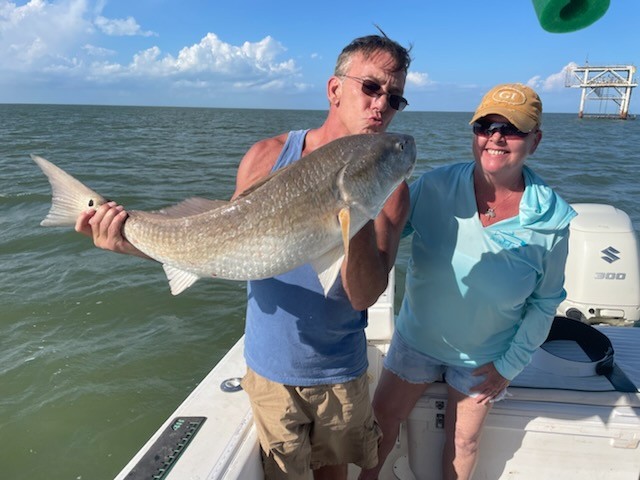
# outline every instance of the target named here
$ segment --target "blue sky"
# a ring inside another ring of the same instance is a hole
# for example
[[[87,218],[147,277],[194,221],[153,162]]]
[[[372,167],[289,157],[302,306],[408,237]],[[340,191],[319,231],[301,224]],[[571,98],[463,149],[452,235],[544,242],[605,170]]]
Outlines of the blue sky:
[[[497,83],[519,81],[535,87],[541,95],[546,112],[578,112],[580,89],[565,88],[565,72],[573,65],[640,64],[640,2],[636,0],[611,0],[611,7],[601,19],[585,29],[563,34],[549,33],[542,29],[530,0],[466,0],[338,1],[308,2],[304,1],[124,0],[49,0],[11,1],[0,0],[0,103],[50,103],[304,109],[326,109],[326,81],[332,73],[335,60],[342,47],[357,36],[376,33],[375,24],[404,46],[413,45],[411,70],[405,90],[411,111],[472,111],[485,91]],[[632,96],[630,113],[640,111],[637,91]]]

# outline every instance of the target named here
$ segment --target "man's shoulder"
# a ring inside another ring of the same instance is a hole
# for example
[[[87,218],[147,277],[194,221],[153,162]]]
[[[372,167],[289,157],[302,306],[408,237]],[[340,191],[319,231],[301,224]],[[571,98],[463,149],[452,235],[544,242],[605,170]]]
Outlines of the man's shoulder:
[[[269,158],[273,164],[285,144],[288,134],[284,133],[277,136],[264,139],[257,142],[251,147],[245,156],[244,159],[255,157],[258,161],[263,160],[267,162]]]
[[[286,133],[277,136],[258,141],[249,149],[242,159],[239,165],[236,181],[236,190],[234,194],[234,198],[251,186],[257,181],[269,175],[277,160],[279,154],[283,147],[287,137]]]
[[[250,164],[252,168],[259,167],[268,171],[273,167],[287,139],[287,133],[264,139],[257,142],[248,150],[242,160],[242,164]]]

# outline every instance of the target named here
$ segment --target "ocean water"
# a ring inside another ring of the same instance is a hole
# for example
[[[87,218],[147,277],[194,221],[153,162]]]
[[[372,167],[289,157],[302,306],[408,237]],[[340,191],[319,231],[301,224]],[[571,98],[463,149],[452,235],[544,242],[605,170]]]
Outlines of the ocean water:
[[[0,477],[8,479],[91,480],[111,479],[243,333],[245,290],[243,282],[203,279],[178,297],[171,296],[162,268],[155,263],[94,249],[89,240],[69,229],[40,227],[50,205],[49,184],[28,155],[33,152],[48,158],[103,195],[133,209],[157,209],[194,195],[228,200],[234,189],[235,170],[245,151],[259,139],[293,129],[320,126],[326,112],[265,110],[19,105],[0,105]],[[544,139],[529,164],[569,201],[609,203],[629,213],[637,232],[640,228],[640,179],[639,172],[640,122],[631,120],[578,119],[576,114],[544,114]],[[413,134],[418,145],[417,175],[436,166],[471,159],[469,113],[407,112],[397,115],[391,130]],[[409,245],[403,240],[397,262],[397,305],[401,296]]]

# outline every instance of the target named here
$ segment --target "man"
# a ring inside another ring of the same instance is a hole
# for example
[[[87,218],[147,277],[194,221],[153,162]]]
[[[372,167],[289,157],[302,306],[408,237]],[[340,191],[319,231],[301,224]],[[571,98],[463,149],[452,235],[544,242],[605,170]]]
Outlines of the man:
[[[367,310],[387,287],[388,274],[394,263],[402,228],[408,214],[408,189],[404,182],[388,200],[379,216],[353,237],[338,281],[326,298],[313,270],[307,265],[272,279],[249,282],[245,350],[248,370],[242,384],[250,397],[263,451],[266,478],[308,478],[309,466],[317,479],[346,479],[348,462],[367,468],[375,464],[379,433],[371,411],[368,393],[365,328]],[[385,131],[395,114],[407,104],[402,96],[410,58],[407,50],[385,36],[374,35],[356,39],[344,49],[338,58],[334,74],[328,81],[329,112],[325,122],[317,129],[290,132],[256,143],[247,153],[238,167],[236,197],[258,180],[344,135]]]
[[[274,278],[249,282],[245,339],[245,355],[248,369],[242,384],[250,398],[261,445],[266,479],[306,479],[312,469],[315,479],[346,480],[348,462],[368,469],[376,465],[379,430],[374,420],[368,392],[365,328],[367,310],[387,287],[388,274],[394,263],[402,229],[408,214],[408,186],[403,182],[387,201],[378,217],[364,226],[352,239],[338,279],[326,297],[314,271],[308,264]],[[384,132],[396,113],[408,104],[402,96],[410,60],[408,50],[385,36],[372,35],[355,39],[339,55],[334,74],[327,83],[329,111],[325,122],[317,129],[295,131],[260,141],[251,147],[239,164],[234,198],[272,172],[293,162],[335,139],[351,134]],[[112,203],[79,217],[75,230],[93,237],[96,246],[119,252],[144,256],[119,234],[127,214],[121,207]]]

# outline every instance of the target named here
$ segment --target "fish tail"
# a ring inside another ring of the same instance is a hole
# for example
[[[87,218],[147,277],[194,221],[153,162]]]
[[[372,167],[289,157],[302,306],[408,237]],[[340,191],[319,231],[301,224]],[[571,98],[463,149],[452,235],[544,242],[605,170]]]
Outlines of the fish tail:
[[[51,185],[52,193],[52,202],[50,210],[46,217],[41,223],[42,226],[74,226],[77,218],[80,214],[90,208],[96,208],[106,202],[104,198],[61,169],[45,159],[32,153],[31,157],[35,163],[39,166],[47,177]]]

